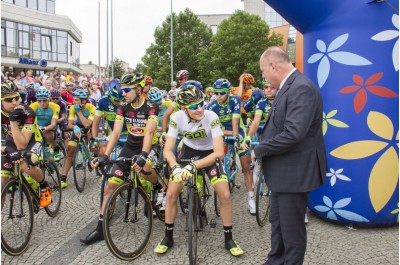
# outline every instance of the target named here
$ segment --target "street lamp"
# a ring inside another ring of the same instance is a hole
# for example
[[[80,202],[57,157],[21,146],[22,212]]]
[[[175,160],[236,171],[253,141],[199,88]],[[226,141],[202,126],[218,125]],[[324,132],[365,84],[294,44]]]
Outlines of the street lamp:
[[[171,0],[171,24],[170,22],[171,26],[171,54],[170,52],[171,56],[171,82],[172,82],[174,78],[173,71],[173,0]]]

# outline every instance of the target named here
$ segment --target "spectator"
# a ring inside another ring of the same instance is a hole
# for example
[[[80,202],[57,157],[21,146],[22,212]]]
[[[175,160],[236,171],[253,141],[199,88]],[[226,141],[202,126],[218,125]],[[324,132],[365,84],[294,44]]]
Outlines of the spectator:
[[[53,74],[54,79],[55,77],[59,78],[60,76],[59,70],[58,67],[54,67]]]
[[[42,84],[44,84],[46,80],[50,77],[50,72],[47,70],[45,70],[43,76],[42,74],[41,80]]]
[[[96,103],[100,100],[102,96],[100,91],[97,85],[93,85],[91,86],[93,87],[89,88],[90,98],[92,98],[95,102],[96,100]]]
[[[15,73],[15,78],[16,79],[12,80],[17,87],[18,87],[20,93],[21,92],[26,92],[26,90],[21,80],[21,76],[18,72],[16,75]]]
[[[14,72],[14,70],[12,66],[11,66],[7,69],[9,69],[8,73],[9,71],[9,74],[13,74],[15,77]]]
[[[59,90],[60,86],[60,84],[58,80],[56,79],[54,80],[53,80],[52,84],[52,88]]]
[[[31,83],[35,81],[33,77],[33,73],[32,69],[29,69],[26,73],[25,79],[27,83]]]
[[[24,72],[20,72],[21,80],[22,83],[24,87],[27,85],[27,82],[25,78],[25,73]]]
[[[82,83],[85,79],[85,81],[89,81],[88,80],[85,74],[80,74],[78,78],[79,85],[82,86]]]
[[[177,88],[177,82],[176,81],[172,81],[171,84],[171,90],[176,90]]]
[[[52,87],[52,82],[50,78],[47,78],[45,82],[44,80],[44,85],[47,90],[50,91]]]
[[[42,87],[42,83],[40,81],[40,75],[36,75],[34,78],[34,86],[37,91],[41,85]]]
[[[63,89],[61,93],[61,95],[65,102],[67,102],[67,104],[72,105],[73,103],[73,99],[72,90],[74,86],[74,83],[70,82],[66,83],[66,90]]]

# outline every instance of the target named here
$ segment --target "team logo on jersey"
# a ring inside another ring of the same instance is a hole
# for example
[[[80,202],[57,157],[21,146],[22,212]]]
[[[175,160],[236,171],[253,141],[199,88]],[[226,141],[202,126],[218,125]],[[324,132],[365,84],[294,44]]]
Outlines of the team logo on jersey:
[[[211,170],[210,175],[213,176],[217,175],[217,169],[215,168]]]
[[[235,105],[234,109],[237,110],[241,107],[240,106],[238,103],[237,105]]]
[[[133,112],[132,112],[128,115],[131,117],[135,117],[135,113]]]
[[[219,119],[215,119],[215,120],[211,122],[211,128],[213,128],[217,126],[220,126],[220,120]]]
[[[144,130],[139,128],[132,127],[131,126],[130,131],[134,134],[140,135],[144,133]]]
[[[177,124],[171,119],[170,121],[170,125],[175,128],[177,128]]]
[[[112,110],[114,110],[114,106],[110,105],[109,104],[109,109]]]
[[[122,175],[123,177],[123,172],[120,170],[115,170],[114,174],[117,176],[121,177]]]
[[[13,165],[8,163],[4,163],[3,166],[8,169],[10,169],[14,166]]]
[[[205,138],[207,137],[206,133],[204,129],[200,130],[199,130],[195,132],[187,132],[185,131],[183,135],[184,135],[184,137],[188,139]]]

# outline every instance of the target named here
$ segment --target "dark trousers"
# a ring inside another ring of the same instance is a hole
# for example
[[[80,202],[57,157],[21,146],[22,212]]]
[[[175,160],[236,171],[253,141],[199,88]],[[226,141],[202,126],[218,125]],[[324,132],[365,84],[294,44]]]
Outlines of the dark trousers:
[[[308,201],[308,197],[307,193],[294,193],[272,192],[270,213],[269,220],[271,224],[271,249],[269,253],[265,264],[270,265],[278,265],[283,264],[287,265],[302,264],[303,262],[306,249],[307,238],[304,220]]]

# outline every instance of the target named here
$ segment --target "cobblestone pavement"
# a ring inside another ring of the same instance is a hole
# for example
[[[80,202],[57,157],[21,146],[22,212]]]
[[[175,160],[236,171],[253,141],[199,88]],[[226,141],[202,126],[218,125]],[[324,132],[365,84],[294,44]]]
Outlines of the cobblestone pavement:
[[[83,238],[97,226],[98,215],[100,178],[90,175],[83,193],[78,193],[73,183],[73,178],[71,174],[68,179],[69,187],[64,190],[62,207],[57,217],[51,219],[42,209],[35,217],[34,231],[27,251],[18,257],[12,257],[2,252],[1,264],[127,264],[111,254],[104,241],[90,246],[84,246],[79,242],[79,238]],[[309,213],[308,236],[308,244],[304,264],[367,264],[371,265],[392,264],[399,264],[399,232],[398,227],[366,229],[350,229],[342,225],[335,225],[322,220]],[[216,228],[207,227],[200,235],[198,255],[200,264],[263,264],[270,246],[270,224],[263,227],[258,226],[255,218],[247,213],[245,185],[240,190],[234,190],[232,195],[234,218],[234,238],[246,252],[242,257],[236,258],[231,256],[223,247],[223,234],[221,221],[218,217]],[[188,264],[186,241],[184,226],[185,220],[184,215],[180,212],[177,217],[174,236],[175,246],[166,254],[161,256],[153,253],[154,248],[164,235],[164,224],[155,218],[151,241],[146,250],[133,264]],[[213,208],[213,200],[208,205]]]

